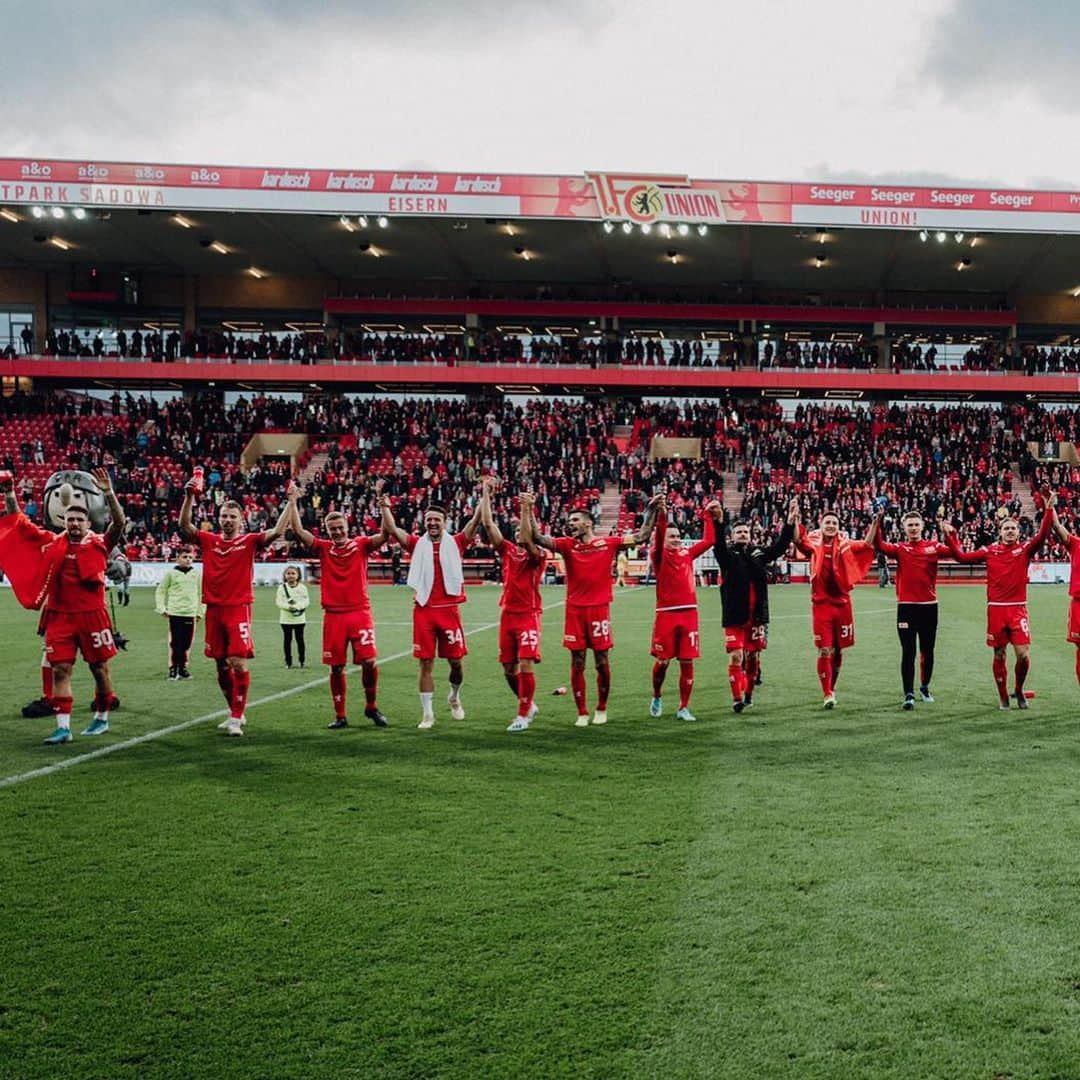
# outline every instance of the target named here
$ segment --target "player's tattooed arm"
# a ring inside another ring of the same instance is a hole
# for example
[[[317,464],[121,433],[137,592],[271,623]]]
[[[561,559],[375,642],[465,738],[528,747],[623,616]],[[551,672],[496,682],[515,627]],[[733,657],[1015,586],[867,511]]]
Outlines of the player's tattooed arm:
[[[21,509],[14,489],[14,477],[9,477],[0,482],[4,496],[5,513],[10,514],[18,513]]]
[[[385,493],[380,496],[379,503],[383,530],[403,547],[407,544],[409,535],[406,531],[397,525],[392,512],[390,497]]]
[[[1070,532],[1065,527],[1061,521],[1055,505],[1053,508],[1052,523],[1053,530],[1058,540],[1064,545],[1068,545],[1072,538]]]
[[[504,543],[504,538],[493,516],[491,501],[491,495],[497,483],[495,476],[486,476],[482,482],[480,506],[481,514],[481,523],[493,548],[501,549]]]
[[[656,523],[657,517],[660,512],[666,512],[666,500],[663,494],[653,495],[647,506],[645,517],[641,526],[637,532],[623,539],[623,547],[639,546],[645,544],[651,535]]]
[[[102,492],[109,508],[111,520],[105,535],[105,541],[110,550],[119,543],[123,537],[126,524],[126,517],[113,489],[110,475],[105,468],[94,469],[92,474],[98,487]]]

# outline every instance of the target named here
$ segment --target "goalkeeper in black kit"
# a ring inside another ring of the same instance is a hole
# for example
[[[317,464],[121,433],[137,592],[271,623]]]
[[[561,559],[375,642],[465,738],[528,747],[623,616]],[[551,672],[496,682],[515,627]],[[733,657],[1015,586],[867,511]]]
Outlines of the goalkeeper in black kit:
[[[712,510],[716,523],[716,541],[714,553],[722,575],[721,591],[722,619],[729,664],[728,673],[734,712],[739,713],[753,704],[752,696],[759,669],[760,653],[767,647],[768,612],[767,567],[786,552],[792,542],[799,515],[798,501],[794,498],[790,504],[788,519],[776,541],[764,548],[752,545],[750,524],[742,519],[732,523],[730,542],[725,535],[725,515],[722,507],[716,506]]]

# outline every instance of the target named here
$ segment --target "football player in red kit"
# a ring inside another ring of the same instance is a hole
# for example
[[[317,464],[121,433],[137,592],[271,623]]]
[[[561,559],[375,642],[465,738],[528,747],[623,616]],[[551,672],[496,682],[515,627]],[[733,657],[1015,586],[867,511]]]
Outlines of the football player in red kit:
[[[923,702],[933,703],[930,686],[933,670],[938,617],[936,582],[939,556],[950,554],[946,544],[924,538],[924,517],[917,511],[909,511],[900,518],[905,539],[895,544],[880,539],[880,524],[885,514],[883,508],[878,514],[879,528],[874,538],[875,547],[880,552],[896,559],[897,629],[902,648],[901,675],[904,696],[903,709],[910,711],[915,707],[914,682],[916,651],[920,662],[920,696]]]
[[[948,522],[941,523],[950,551],[957,561],[965,563],[985,563],[987,576],[987,645],[994,649],[992,667],[1001,710],[1010,708],[1007,673],[1007,645],[1012,644],[1015,658],[1013,696],[1019,709],[1028,709],[1024,686],[1030,665],[1030,626],[1026,603],[1029,566],[1036,552],[1050,534],[1057,496],[1046,492],[1046,508],[1038,531],[1025,545],[1019,542],[1019,521],[1008,515],[999,522],[999,541],[967,553],[960,548],[955,528]]]
[[[388,498],[381,503],[383,526],[411,556],[407,582],[414,592],[413,625],[413,654],[419,662],[418,684],[422,713],[418,728],[428,731],[436,721],[433,704],[434,682],[433,670],[436,656],[447,659],[449,669],[449,703],[453,720],[464,720],[465,713],[460,694],[464,676],[462,661],[467,652],[459,605],[465,603],[463,555],[471,544],[479,525],[481,512],[479,501],[471,518],[459,533],[452,534],[446,531],[447,513],[442,506],[430,505],[424,513],[424,533],[418,536],[410,534],[395,523]]]
[[[481,519],[490,543],[502,560],[503,590],[500,598],[499,657],[508,684],[518,700],[518,712],[506,731],[517,733],[526,730],[538,711],[535,701],[536,682],[534,665],[541,661],[542,602],[540,587],[548,560],[547,553],[533,545],[523,543],[523,529],[519,527],[518,542],[507,541],[493,518],[490,494],[498,481],[489,476],[484,481],[482,489]],[[524,492],[519,495],[521,514],[532,513],[533,493]]]
[[[694,660],[700,656],[699,619],[693,562],[701,555],[712,548],[715,541],[713,509],[720,506],[715,500],[708,503],[703,512],[703,538],[688,547],[682,546],[680,530],[668,522],[666,502],[658,503],[657,527],[651,553],[651,559],[656,580],[656,601],[651,650],[654,661],[652,672],[653,695],[649,709],[650,717],[661,717],[663,708],[661,693],[669,664],[673,659],[679,662],[679,706],[675,718],[689,722],[696,720],[689,707],[694,681]]]
[[[1070,603],[1067,630],[1067,640],[1076,647],[1075,669],[1078,682],[1080,682],[1080,536],[1070,533],[1060,521],[1055,507],[1053,511],[1053,529],[1058,539],[1068,550],[1071,564],[1069,588]]]
[[[291,504],[300,494],[294,483],[288,487],[288,501],[272,530],[246,533],[242,506],[233,500],[222,501],[218,515],[220,533],[196,529],[192,519],[193,500],[202,490],[201,479],[193,477],[186,485],[179,521],[180,529],[201,552],[203,561],[202,598],[205,605],[205,655],[216,662],[219,686],[229,707],[229,716],[217,726],[231,736],[243,736],[246,723],[245,711],[250,687],[249,660],[255,656],[251,625],[255,557],[285,532],[292,517]]]
[[[108,664],[117,652],[106,602],[105,573],[108,554],[123,536],[125,515],[113,491],[108,471],[98,468],[92,474],[107,502],[112,520],[103,536],[91,531],[89,514],[83,505],[71,504],[64,513],[64,533],[57,534],[35,525],[20,512],[10,477],[4,483],[5,510],[12,520],[6,532],[15,543],[5,561],[5,570],[14,585],[33,580],[38,595],[32,598],[22,587],[16,590],[25,606],[42,606],[46,656],[52,669],[53,685],[52,703],[57,727],[44,742],[55,745],[71,742],[72,671],[79,653],[87,663],[95,682],[94,715],[83,736],[96,736],[108,732],[110,704],[114,696]]]
[[[814,642],[817,649],[817,673],[824,696],[823,707],[830,710],[836,706],[835,687],[842,661],[842,651],[855,643],[853,614],[850,594],[874,560],[873,541],[877,531],[877,518],[870,526],[866,539],[854,540],[840,533],[838,516],[830,511],[820,517],[818,531],[809,534],[799,522],[794,542],[797,548],[809,557]]]
[[[569,515],[568,524],[570,535],[556,539],[548,535],[537,535],[530,515],[523,515],[522,526],[525,541],[562,555],[566,573],[566,602],[563,644],[571,653],[571,687],[578,714],[574,726],[587,727],[589,722],[585,682],[585,665],[587,649],[592,649],[596,671],[598,700],[592,723],[599,725],[607,723],[607,705],[611,682],[608,653],[613,646],[610,607],[613,596],[612,566],[617,553],[622,548],[644,545],[650,537],[663,496],[657,495],[650,500],[642,526],[636,534],[619,537],[596,537],[591,515],[586,510],[574,510]]]
[[[302,525],[297,502],[292,502],[291,528],[302,544],[317,554],[320,562],[320,599],[323,612],[322,662],[330,667],[329,685],[335,716],[328,728],[335,730],[347,727],[347,686],[346,667],[351,650],[353,664],[361,666],[361,681],[365,695],[365,717],[380,729],[388,726],[388,721],[377,705],[378,678],[376,633],[368,590],[368,559],[390,539],[384,524],[377,534],[350,538],[348,522],[343,512],[331,511],[323,517],[327,538],[316,537]],[[380,495],[380,504],[389,505],[389,496]]]

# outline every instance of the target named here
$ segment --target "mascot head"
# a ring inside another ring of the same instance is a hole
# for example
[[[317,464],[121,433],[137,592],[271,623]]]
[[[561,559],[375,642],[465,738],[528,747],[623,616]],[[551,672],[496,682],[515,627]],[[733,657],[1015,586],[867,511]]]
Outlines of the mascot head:
[[[109,515],[105,498],[90,474],[82,471],[64,470],[52,474],[46,482],[42,502],[42,519],[48,527],[62,530],[64,526],[64,513],[70,505],[83,506],[89,515],[92,529],[97,532],[102,532],[108,527]]]

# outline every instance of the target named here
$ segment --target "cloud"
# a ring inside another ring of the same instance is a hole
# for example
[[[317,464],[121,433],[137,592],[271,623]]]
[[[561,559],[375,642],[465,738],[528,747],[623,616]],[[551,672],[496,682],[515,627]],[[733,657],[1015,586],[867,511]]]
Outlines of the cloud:
[[[1059,110],[1076,111],[1080,86],[1080,6],[1072,0],[958,0],[931,25],[927,52],[921,68],[923,78],[937,86],[944,95],[970,106],[986,106],[988,102],[1030,94]]]

